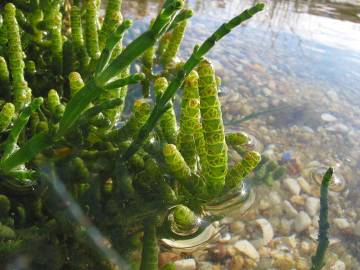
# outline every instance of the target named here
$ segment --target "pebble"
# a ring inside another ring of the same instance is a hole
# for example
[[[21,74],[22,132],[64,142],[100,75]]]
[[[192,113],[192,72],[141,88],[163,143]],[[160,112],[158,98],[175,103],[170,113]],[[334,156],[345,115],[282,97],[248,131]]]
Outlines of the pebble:
[[[305,193],[312,194],[312,190],[310,185],[303,177],[299,177],[298,179],[297,177],[297,180],[301,188]]]
[[[311,220],[309,216],[306,212],[302,211],[300,212],[299,212],[295,219],[294,223],[295,227],[295,231],[299,233],[305,231],[311,224]]]
[[[318,212],[320,208],[320,200],[317,198],[312,197],[308,197],[306,200],[305,207],[306,210],[309,215],[313,217],[313,216],[317,215]]]
[[[326,93],[326,94],[332,101],[337,102],[339,98],[337,92],[333,90],[331,90]]]
[[[298,211],[295,209],[289,201],[285,200],[283,204],[284,208],[284,209],[286,213],[289,217],[294,218],[298,215]]]
[[[282,200],[279,194],[275,191],[271,191],[269,194],[269,198],[272,204],[272,205],[276,205],[281,203]]]
[[[163,252],[159,254],[159,259],[158,257],[159,263],[159,267],[161,268],[168,263],[172,262],[181,258],[180,257],[178,254],[170,252]]]
[[[184,259],[176,261],[175,260],[174,264],[176,268],[174,269],[179,270],[195,270],[196,268],[196,261],[193,259]]]
[[[349,132],[349,127],[344,124],[338,123],[339,124],[335,124],[326,128],[329,131],[342,133],[346,133],[345,134]]]
[[[246,226],[244,222],[240,221],[236,221],[231,224],[230,223],[230,228],[233,233],[243,235],[246,233]]]
[[[330,270],[345,270],[346,268],[346,266],[344,262],[340,260],[337,260],[330,268]]]
[[[245,240],[239,240],[241,241],[237,241],[234,246],[240,253],[244,254],[252,259],[259,262],[260,256],[256,249],[255,248],[249,241]]]
[[[360,236],[360,219],[356,224],[354,229],[354,233],[358,236]]]
[[[324,113],[322,114],[321,115],[321,119],[326,122],[333,122],[337,121],[337,118],[331,114],[329,113]]]
[[[293,225],[293,220],[289,220],[285,218],[282,218],[280,224],[280,233],[283,235],[289,235],[291,232]]]
[[[337,228],[341,230],[344,230],[349,228],[350,226],[350,224],[346,218],[334,218],[333,221]]]
[[[283,182],[286,189],[289,191],[294,195],[299,195],[301,190],[301,188],[297,181],[295,179],[291,178],[286,178]]]
[[[262,239],[263,245],[267,245],[273,238],[274,236],[274,231],[272,226],[270,222],[267,220],[263,218],[256,220],[256,224],[261,227],[263,237]]]
[[[199,262],[197,270],[209,270],[213,269],[213,264],[211,262],[203,261],[204,262]]]

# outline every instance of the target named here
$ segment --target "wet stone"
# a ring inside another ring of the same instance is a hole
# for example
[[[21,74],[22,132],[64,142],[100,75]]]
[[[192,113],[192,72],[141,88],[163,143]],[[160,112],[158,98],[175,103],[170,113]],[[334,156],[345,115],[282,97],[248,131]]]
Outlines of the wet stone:
[[[309,228],[309,227],[311,224],[311,220],[309,216],[306,212],[302,211],[296,216],[294,223],[295,227],[295,231],[299,233],[304,231]]]
[[[317,198],[312,197],[308,197],[306,200],[305,206],[307,213],[311,216],[316,216],[320,208],[320,200]]]
[[[176,269],[177,270],[195,270],[196,268],[196,261],[193,259],[183,259],[174,262]]]
[[[301,188],[297,181],[295,179],[291,178],[286,178],[283,182],[284,185],[287,190],[294,195],[299,195],[301,190]]]

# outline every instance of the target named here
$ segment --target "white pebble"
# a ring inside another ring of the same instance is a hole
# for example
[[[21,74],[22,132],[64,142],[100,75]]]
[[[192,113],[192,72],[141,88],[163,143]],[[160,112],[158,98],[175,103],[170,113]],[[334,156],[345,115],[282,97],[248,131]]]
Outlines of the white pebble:
[[[301,188],[297,181],[295,179],[291,178],[286,178],[283,182],[285,186],[285,188],[289,191],[294,195],[299,195],[301,190]]]
[[[330,268],[330,270],[345,270],[346,268],[346,266],[344,262],[340,260],[337,260]]]
[[[326,122],[333,122],[337,121],[337,118],[331,114],[329,113],[324,113],[322,114],[321,115],[321,119]]]
[[[334,223],[338,229],[342,230],[346,229],[350,227],[350,224],[347,219],[343,218],[334,218],[333,221]]]
[[[358,236],[360,236],[360,219],[356,224],[354,229],[354,233]]]
[[[287,215],[292,218],[296,217],[298,214],[298,212],[289,201],[285,200],[283,204],[284,205],[284,209]]]
[[[313,217],[313,216],[317,215],[318,212],[320,208],[320,200],[317,198],[312,197],[308,197],[305,204],[305,207],[308,214]]]
[[[259,219],[257,219],[256,222],[261,228],[263,237],[263,244],[266,245],[273,239],[274,235],[273,227],[272,227],[271,223],[267,220],[263,218]]]
[[[272,204],[272,205],[276,205],[281,203],[281,198],[279,194],[275,191],[271,191],[269,194],[269,199]]]
[[[311,224],[311,220],[309,216],[306,212],[302,211],[296,216],[294,223],[295,227],[295,231],[299,233],[305,231]]]
[[[302,177],[299,177],[297,180],[302,190],[306,193],[311,194],[312,192],[310,184]]]
[[[196,268],[196,263],[194,259],[183,259],[174,262],[176,269],[177,270],[195,270]]]
[[[256,249],[255,248],[249,241],[245,240],[239,240],[241,241],[237,241],[234,246],[238,251],[244,254],[252,259],[259,262],[260,256]]]

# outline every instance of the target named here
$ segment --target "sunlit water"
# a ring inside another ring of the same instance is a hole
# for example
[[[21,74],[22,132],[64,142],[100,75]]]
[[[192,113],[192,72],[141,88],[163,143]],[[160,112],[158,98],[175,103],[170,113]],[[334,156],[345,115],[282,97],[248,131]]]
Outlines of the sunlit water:
[[[218,44],[209,55],[223,81],[224,94],[222,98],[224,121],[228,129],[242,129],[254,135],[265,147],[265,153],[286,165],[288,170],[288,176],[298,180],[301,175],[309,184],[313,191],[305,192],[303,186],[300,195],[289,195],[283,183],[276,183],[271,187],[264,186],[257,188],[256,192],[261,194],[272,190],[281,195],[281,199],[290,201],[298,211],[306,210],[308,197],[315,197],[318,191],[317,180],[306,173],[308,169],[332,165],[340,179],[344,179],[346,185],[340,190],[332,191],[330,198],[331,237],[341,239],[341,249],[333,245],[332,250],[337,257],[342,257],[340,250],[344,247],[355,259],[360,257],[357,253],[360,246],[360,225],[359,221],[360,211],[359,186],[360,163],[360,2],[356,0],[344,1],[268,1],[266,10],[232,33]],[[190,21],[180,53],[180,58],[188,58],[194,45],[201,42],[224,21],[232,17],[251,5],[252,1],[228,0],[190,0],[188,4],[194,11],[194,16]],[[123,1],[123,14],[137,21],[127,39],[128,41],[145,30],[150,20],[158,11],[162,1]],[[293,229],[286,234],[277,223],[284,218],[291,219],[282,212],[274,214],[268,209],[257,209],[255,214],[269,219],[273,226],[276,236],[287,236],[295,233]],[[307,233],[297,234],[299,241],[307,241],[316,231],[317,215],[314,215]],[[263,110],[271,111],[245,122],[241,120],[244,116]],[[349,224],[343,228],[335,222],[336,217],[345,219]],[[352,265],[345,260],[347,266]]]

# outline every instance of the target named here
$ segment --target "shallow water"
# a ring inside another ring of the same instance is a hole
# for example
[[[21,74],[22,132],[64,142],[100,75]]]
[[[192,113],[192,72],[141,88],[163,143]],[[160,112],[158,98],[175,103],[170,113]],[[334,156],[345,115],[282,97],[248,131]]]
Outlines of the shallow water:
[[[232,244],[238,239],[246,238],[256,246],[256,233],[252,222],[261,216],[270,222],[275,233],[274,239],[266,246],[257,246],[262,258],[254,269],[269,269],[268,263],[279,269],[302,268],[293,261],[309,260],[311,253],[306,247],[315,248],[314,235],[317,229],[317,211],[313,212],[311,201],[318,198],[318,184],[309,172],[312,168],[333,165],[337,174],[345,180],[345,189],[330,192],[330,209],[331,237],[336,243],[330,246],[329,261],[325,269],[345,262],[346,269],[359,269],[360,231],[360,201],[359,197],[360,151],[360,2],[356,0],[342,1],[268,1],[266,10],[222,40],[209,55],[223,81],[222,90],[223,117],[228,129],[240,129],[253,134],[265,147],[265,154],[287,166],[287,178],[294,178],[302,190],[289,191],[286,181],[276,182],[271,186],[261,186],[256,188],[257,197],[255,205],[246,217],[231,217],[223,222],[230,226],[231,240],[211,245],[208,250],[192,255],[205,266],[207,261],[217,269],[236,269],[239,258],[230,252]],[[181,59],[188,57],[194,45],[204,40],[218,25],[251,5],[252,1],[228,0],[190,0],[189,5],[196,15],[190,21],[180,54]],[[136,20],[132,33],[126,38],[131,39],[146,28],[147,24],[160,7],[162,1],[123,1],[123,13]],[[284,204],[284,200],[288,201],[299,214],[303,210],[311,219],[311,224],[302,232],[296,229],[297,216],[289,214]],[[225,246],[227,253],[221,258],[214,256],[210,250]],[[268,111],[244,122],[243,117],[261,111]],[[247,225],[242,230],[241,224]]]

